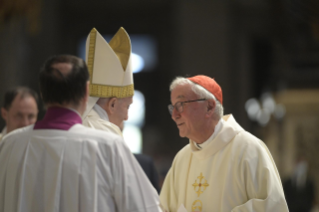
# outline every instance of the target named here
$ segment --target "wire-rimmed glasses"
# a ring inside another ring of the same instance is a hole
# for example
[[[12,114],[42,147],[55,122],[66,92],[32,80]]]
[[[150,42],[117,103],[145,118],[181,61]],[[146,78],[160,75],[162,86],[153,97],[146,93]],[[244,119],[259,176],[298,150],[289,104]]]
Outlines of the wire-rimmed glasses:
[[[200,101],[204,101],[206,100],[204,97],[203,99],[199,99],[184,101],[180,101],[176,103],[175,103],[174,107],[172,104],[168,105],[168,109],[170,114],[172,115],[174,108],[180,113],[183,112],[183,104],[188,103]]]

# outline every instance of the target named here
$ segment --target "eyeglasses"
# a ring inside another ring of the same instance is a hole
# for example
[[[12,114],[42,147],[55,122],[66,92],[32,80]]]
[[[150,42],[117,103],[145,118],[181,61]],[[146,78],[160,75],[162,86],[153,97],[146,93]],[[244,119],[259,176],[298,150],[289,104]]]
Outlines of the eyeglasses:
[[[183,101],[175,103],[174,107],[172,104],[168,105],[168,109],[170,114],[172,115],[174,108],[180,113],[184,112],[183,111],[183,105],[186,103],[188,103],[200,101],[204,101],[206,100],[204,97],[203,99],[199,99],[193,100]]]

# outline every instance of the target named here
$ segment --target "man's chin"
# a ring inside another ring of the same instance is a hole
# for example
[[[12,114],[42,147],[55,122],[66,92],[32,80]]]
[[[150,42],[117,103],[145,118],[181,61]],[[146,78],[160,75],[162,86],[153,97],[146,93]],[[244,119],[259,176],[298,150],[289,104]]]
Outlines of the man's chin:
[[[124,128],[124,123],[123,123],[119,126],[118,126],[120,129],[122,133]]]
[[[180,131],[179,134],[179,136],[183,138],[187,136],[184,134],[184,133]]]

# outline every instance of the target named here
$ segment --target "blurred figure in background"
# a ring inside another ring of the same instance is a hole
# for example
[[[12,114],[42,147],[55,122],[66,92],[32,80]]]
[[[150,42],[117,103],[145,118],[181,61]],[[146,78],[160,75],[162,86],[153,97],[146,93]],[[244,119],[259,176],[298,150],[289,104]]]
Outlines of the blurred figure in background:
[[[86,46],[86,55],[88,66],[90,70],[90,77],[91,81],[90,88],[90,96],[88,102],[88,106],[83,116],[83,124],[88,127],[114,133],[121,136],[124,126],[124,121],[128,119],[128,110],[133,101],[134,89],[131,53],[131,44],[129,36],[124,28],[120,28],[108,44],[96,29],[92,29],[87,39]],[[141,166],[155,189],[159,192],[159,178],[151,157],[141,154],[133,154]]]
[[[5,121],[6,125],[2,131],[0,135],[0,141],[3,136],[16,129],[27,126],[33,124],[37,121],[38,109],[37,103],[38,101],[38,96],[36,92],[29,88],[25,87],[17,87],[9,90],[5,93],[4,101],[4,105],[1,109],[1,116]]]
[[[214,79],[203,75],[199,75],[189,78],[177,77],[170,85],[171,97],[171,104],[168,108],[172,118],[178,127],[180,136],[189,138],[189,144],[178,152],[166,177],[160,195],[161,205],[165,211],[183,211],[238,212],[275,212],[288,212],[280,177],[270,152],[263,142],[245,130],[237,123],[232,115],[223,115],[223,97],[221,88]]]
[[[130,151],[124,142],[123,138],[114,134],[88,128],[82,125],[81,117],[86,109],[89,92],[89,74],[86,64],[82,59],[69,55],[60,55],[48,59],[40,73],[40,93],[47,109],[44,119],[32,125],[15,131],[5,136],[0,145],[0,212],[26,212],[61,211],[76,212],[80,211],[95,212],[100,212],[104,211],[113,212],[117,211],[122,212],[141,211],[160,212],[158,195],[151,185]]]
[[[304,156],[300,156],[297,160],[292,176],[283,183],[283,186],[287,202],[290,212],[310,212],[315,204],[315,197],[316,199],[315,191],[315,187],[314,183],[308,174],[308,162]]]

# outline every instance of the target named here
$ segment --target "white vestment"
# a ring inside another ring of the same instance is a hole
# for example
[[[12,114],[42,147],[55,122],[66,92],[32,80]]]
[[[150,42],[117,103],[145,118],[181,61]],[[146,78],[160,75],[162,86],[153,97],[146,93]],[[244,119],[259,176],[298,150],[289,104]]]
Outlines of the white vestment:
[[[3,137],[7,134],[6,132],[6,128],[5,126],[0,134],[0,141],[1,141]]]
[[[158,196],[137,162],[120,136],[88,128],[76,123],[68,131],[60,130],[33,130],[33,125],[18,130],[6,136],[0,144],[0,212],[80,212],[116,211],[125,212],[139,212],[160,211]]]
[[[118,135],[123,136],[121,131],[119,127],[116,125],[107,120],[102,119],[98,113],[96,112],[94,108],[93,107],[83,119],[83,125],[91,128],[96,129],[102,130],[108,132],[114,133]],[[97,104],[96,106],[98,106]],[[107,114],[106,115],[107,117]]]
[[[89,111],[87,111],[86,116],[82,117],[83,123],[83,125],[88,127],[113,133],[123,137],[123,135],[119,127],[109,121],[108,115],[105,110],[104,110],[97,104],[93,106],[93,108]],[[148,159],[147,156],[139,155],[135,155],[136,159],[143,169],[149,180],[152,183],[154,187],[155,188],[159,190],[158,179],[156,169],[153,163],[151,158]]]
[[[272,157],[266,145],[260,140],[242,129],[232,116],[228,115],[223,117],[224,121],[221,124],[221,129],[207,145],[200,150],[194,146],[193,141],[178,152],[166,177],[161,191],[160,198],[162,207],[167,211],[174,212],[178,210],[183,204],[188,212],[194,211],[209,212],[288,212],[280,177]]]

